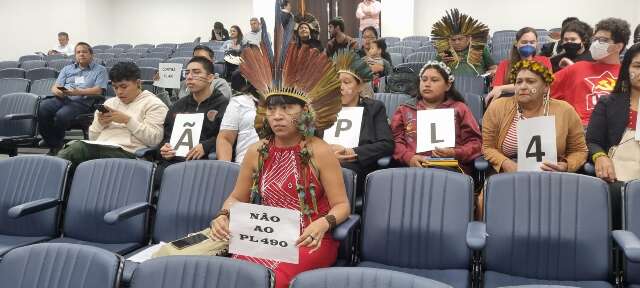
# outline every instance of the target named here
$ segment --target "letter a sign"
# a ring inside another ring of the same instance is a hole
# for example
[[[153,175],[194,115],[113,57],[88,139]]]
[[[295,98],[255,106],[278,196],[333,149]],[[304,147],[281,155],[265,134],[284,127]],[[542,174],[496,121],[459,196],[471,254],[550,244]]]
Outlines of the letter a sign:
[[[454,109],[448,108],[444,109],[423,110],[417,111],[417,142],[416,153],[435,150],[435,148],[446,148],[455,147],[455,122]]]
[[[176,156],[185,157],[190,150],[199,144],[200,136],[204,118],[204,113],[197,113],[195,114],[177,114],[174,123],[170,140],[170,144],[176,152]]]
[[[343,107],[338,116],[336,123],[331,127],[324,131],[324,135],[323,140],[328,143],[340,145],[346,148],[353,148],[358,147],[363,113],[364,107]]]

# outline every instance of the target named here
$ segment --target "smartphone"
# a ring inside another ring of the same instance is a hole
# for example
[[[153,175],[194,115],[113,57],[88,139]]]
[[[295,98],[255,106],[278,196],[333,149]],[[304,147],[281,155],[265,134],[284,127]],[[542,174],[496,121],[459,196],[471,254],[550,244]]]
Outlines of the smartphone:
[[[444,52],[446,57],[453,57],[453,53],[449,50],[447,50]]]
[[[185,248],[202,242],[210,238],[201,233],[199,233],[187,237],[170,242],[175,248],[180,249],[180,250]]]
[[[57,88],[60,89],[58,90],[65,91],[65,92],[69,90],[65,87],[63,86]]]
[[[108,113],[111,111],[107,108],[102,104],[96,104],[96,109],[102,113]]]

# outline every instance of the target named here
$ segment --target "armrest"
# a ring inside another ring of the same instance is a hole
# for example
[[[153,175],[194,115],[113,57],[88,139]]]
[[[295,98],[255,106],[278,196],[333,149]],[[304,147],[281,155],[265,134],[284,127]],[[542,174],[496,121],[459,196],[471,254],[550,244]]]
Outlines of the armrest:
[[[208,159],[211,160],[217,160],[217,156],[215,151],[214,151],[210,153],[209,152]]]
[[[616,230],[612,232],[613,237],[616,242],[622,249],[627,259],[632,262],[636,262],[636,263],[640,262],[640,240],[633,232],[622,230]]]
[[[593,163],[589,162],[587,162],[583,165],[583,169],[586,175],[594,176],[596,175],[595,171],[595,167]]]
[[[339,241],[346,239],[360,221],[360,216],[358,215],[352,214],[354,215],[349,215],[349,216],[344,222],[340,224],[334,229],[333,234],[334,239],[335,239]]]
[[[485,156],[480,156],[474,160],[474,165],[476,170],[479,171],[486,171],[489,167],[489,162],[483,157]]]
[[[62,202],[58,199],[54,198],[45,198],[29,202],[12,207],[8,211],[8,216],[11,218],[18,218],[54,207],[58,206]]]
[[[120,221],[127,219],[140,214],[146,212],[150,207],[149,203],[145,202],[140,202],[138,203],[134,203],[111,211],[106,213],[103,218],[106,223],[111,225],[115,224]]]
[[[379,167],[384,168],[389,167],[391,161],[391,157],[388,156],[378,159],[377,163]]]
[[[4,120],[22,120],[31,119],[35,119],[35,116],[32,114],[26,113],[22,113],[24,114],[9,114],[4,116]]]
[[[466,238],[466,242],[468,247],[473,250],[476,251],[482,250],[486,244],[486,237],[488,236],[486,232],[486,224],[482,222],[474,221],[468,223]]]

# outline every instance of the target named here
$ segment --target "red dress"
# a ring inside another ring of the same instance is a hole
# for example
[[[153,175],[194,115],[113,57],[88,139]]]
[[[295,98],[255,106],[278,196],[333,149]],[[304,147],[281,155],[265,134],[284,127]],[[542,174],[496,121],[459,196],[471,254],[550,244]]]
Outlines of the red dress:
[[[260,182],[260,191],[262,199],[262,205],[300,210],[296,184],[301,172],[300,145],[282,148],[270,145],[268,156],[265,160]],[[329,230],[322,240],[321,247],[313,253],[309,254],[310,249],[306,247],[299,248],[299,264],[293,264],[234,254],[233,258],[249,261],[265,266],[275,273],[275,288],[287,288],[291,280],[298,274],[302,272],[319,268],[329,267],[335,263],[339,242],[333,239]],[[317,200],[318,213],[311,213],[311,222],[307,216],[302,217],[300,233],[313,221],[327,214],[330,210],[330,206],[322,186],[314,173],[309,173],[309,182],[314,184],[316,188],[315,192]],[[307,190],[305,200],[312,209],[314,205],[310,199],[311,196]],[[301,179],[300,183],[306,183]]]

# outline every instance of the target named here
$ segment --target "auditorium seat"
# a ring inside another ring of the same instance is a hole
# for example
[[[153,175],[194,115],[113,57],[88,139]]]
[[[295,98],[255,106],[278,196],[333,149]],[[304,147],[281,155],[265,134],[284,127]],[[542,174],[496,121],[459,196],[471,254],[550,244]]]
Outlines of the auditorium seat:
[[[120,254],[126,254],[146,244],[149,213],[149,205],[152,182],[155,165],[150,162],[125,159],[112,158],[86,161],[80,164],[76,169],[70,189],[63,225],[63,236],[52,240],[53,243],[68,243],[95,246]]]
[[[157,52],[152,52],[148,53],[145,59],[148,58],[158,58],[164,60],[170,57],[170,55],[174,52],[170,51],[159,51]]]
[[[44,78],[46,79],[41,79],[33,81],[30,86],[29,92],[37,95],[40,97],[52,96],[53,94],[51,91],[52,86],[55,84],[56,80],[55,78]]]
[[[434,51],[432,52],[416,52],[409,55],[405,57],[405,62],[427,62],[433,60],[435,60],[436,56],[436,52]]]
[[[293,279],[290,288],[373,288],[392,287],[415,288],[448,288],[452,286],[436,281],[430,279],[396,271],[372,268],[358,267],[333,267],[329,268],[317,269],[301,273]]]
[[[61,214],[61,208],[70,162],[59,158],[44,156],[21,156],[0,160],[0,184],[0,214],[0,255],[14,248],[31,244],[59,236],[58,225]]]
[[[483,252],[484,288],[526,285],[553,285],[583,287],[613,287],[608,281],[612,274],[612,254],[611,250],[608,185],[601,180],[593,177],[569,173],[549,172],[520,172],[494,175],[488,179],[485,190],[485,204],[484,223],[474,222],[476,226],[470,246]]]
[[[42,67],[44,68],[37,68],[31,69],[26,71],[25,78],[30,80],[31,81],[40,80],[38,79],[57,78],[58,76],[58,72],[56,69],[47,67]]]
[[[423,44],[424,45],[420,47],[415,50],[417,52],[430,52],[437,53],[437,52],[435,48],[431,42],[427,42]]]
[[[24,69],[20,68],[7,68],[3,69],[0,69],[0,79],[5,78],[25,78],[26,71]]]
[[[405,57],[415,52],[415,49],[411,47],[401,46],[392,46],[394,47],[389,47],[387,50],[388,53],[399,53],[404,57]]]
[[[72,60],[68,58],[69,59],[61,59],[51,60],[47,62],[47,67],[54,69],[59,72],[60,71],[66,66],[73,64],[73,62]]]
[[[421,276],[445,283],[453,287],[470,287],[471,283],[470,271],[472,254],[466,243],[467,228],[472,218],[473,204],[473,185],[471,177],[463,174],[438,169],[420,168],[392,168],[372,172],[367,176],[360,249],[360,263],[356,266],[394,270]]]
[[[156,44],[156,48],[169,48],[173,50],[175,50],[177,48],[177,44],[173,43],[162,43],[157,45]]]
[[[117,57],[126,50],[126,49],[114,47],[114,48],[105,49],[104,52],[105,53],[112,53]]]
[[[625,287],[636,288],[640,288],[640,240],[638,237],[640,234],[640,180],[634,180],[626,183],[624,187],[622,211],[624,230],[617,230],[612,232],[613,236],[623,253],[625,262],[623,266],[624,270],[623,274]],[[613,213],[618,213],[621,211],[613,211]]]
[[[98,45],[94,46],[91,48],[96,49],[106,50],[112,48],[114,48],[110,45]]]
[[[374,93],[374,99],[378,100],[384,103],[386,110],[387,116],[390,122],[392,117],[396,110],[397,106],[405,102],[412,97],[406,94],[388,93]]]
[[[169,53],[169,54],[173,52],[173,49],[170,47],[154,47],[156,48],[151,48],[149,49],[149,53],[160,52],[162,52]]]
[[[106,53],[98,53],[94,54],[94,57],[99,58],[103,60],[112,59],[110,58],[115,58],[115,54],[113,53],[108,53],[104,52]]]
[[[44,58],[44,60],[48,62],[52,60],[67,59],[67,55],[63,54],[53,54],[51,55],[46,55]]]
[[[31,60],[27,61],[21,62],[20,67],[21,68],[25,70],[28,70],[37,68],[41,68],[46,66],[46,62],[43,60]]]
[[[108,68],[112,68],[115,64],[122,62],[134,62],[134,60],[130,58],[113,58],[109,59],[105,59],[104,62],[105,65],[104,66]]]
[[[479,126],[482,126],[482,120],[484,112],[484,101],[482,96],[478,94],[468,93],[464,93],[463,95],[467,106],[468,106],[477,122]]]
[[[3,287],[26,288],[38,288],[42,287],[53,288],[84,287],[99,288],[109,288],[118,287],[121,259],[116,255],[107,251],[93,247],[79,245],[43,243],[14,249],[5,255],[0,263],[0,277]]]
[[[134,60],[134,61],[138,59],[143,58],[143,54],[140,53],[126,52],[119,55],[118,58],[128,58]]]
[[[21,64],[17,61],[0,61],[0,69],[13,68],[19,68],[19,64]]]
[[[191,50],[179,50],[175,52],[174,52],[172,56],[173,57],[189,57],[189,58],[193,57],[193,51]]]
[[[2,78],[0,81],[0,96],[11,93],[24,92],[29,92],[29,87],[30,81],[26,79],[20,78]]]
[[[193,57],[189,56],[191,57],[177,57],[171,58],[165,61],[167,63],[179,63],[183,65],[183,69],[185,69],[187,65],[187,64],[191,59]]]
[[[408,68],[415,73],[415,74],[417,77],[419,73],[422,68],[426,63],[424,62],[407,62],[394,66],[397,68]]]
[[[211,287],[220,288],[270,288],[272,276],[269,270],[263,266],[245,261],[222,257],[200,256],[169,256],[149,260],[139,265],[134,273],[133,279],[130,288],[173,288],[177,287],[190,288],[207,288]]]
[[[397,44],[398,46],[409,47],[416,49],[422,46],[422,42],[420,41],[403,40]]]
[[[165,58],[140,58],[142,59],[138,59],[135,61],[136,65],[140,67],[140,68],[145,67],[149,67],[153,68],[158,69],[159,65],[164,59]]]
[[[464,94],[468,93],[480,95],[485,95],[485,78],[477,76],[461,75],[455,75],[454,85],[457,91]]]
[[[35,60],[42,60],[42,56],[33,54],[31,55],[26,55],[19,57],[19,62],[22,63],[26,61]]]
[[[394,67],[404,62],[402,53],[397,53],[389,52],[390,57],[391,59],[391,63]]]
[[[409,41],[420,42],[422,46],[423,45],[430,40],[429,36],[423,36],[419,35],[417,36],[409,36],[402,39],[402,41]]]
[[[398,37],[382,37],[382,39],[384,39],[388,47],[389,46],[394,46],[402,40]]]
[[[11,93],[0,96],[0,153],[8,154],[10,156],[17,156],[17,146],[30,145],[35,145],[37,133],[36,127],[37,109],[40,98],[37,95],[29,93]]]
[[[113,48],[117,48],[125,50],[125,51],[134,47],[133,46],[132,44],[117,44],[113,46]]]

